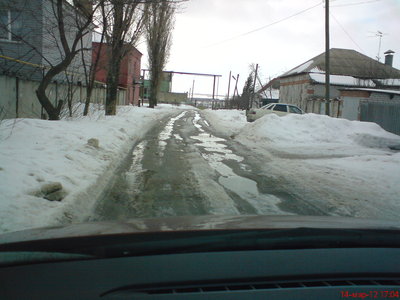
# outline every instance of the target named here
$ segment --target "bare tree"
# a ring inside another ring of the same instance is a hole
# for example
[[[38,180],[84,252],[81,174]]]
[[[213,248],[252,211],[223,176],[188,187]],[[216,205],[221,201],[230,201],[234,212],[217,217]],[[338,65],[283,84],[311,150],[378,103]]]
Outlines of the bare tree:
[[[106,96],[106,115],[116,115],[117,95],[121,62],[124,57],[131,49],[131,48],[138,39],[142,31],[144,21],[147,11],[147,5],[146,1],[140,0],[111,0],[103,2],[102,15],[102,25],[106,30],[106,37],[108,49],[107,87]]]
[[[172,36],[172,32],[174,25],[174,16],[177,3],[170,0],[156,0],[150,2],[148,17],[146,20],[146,38],[147,44],[150,75],[150,84],[149,107],[154,108],[157,104],[157,99],[160,87],[163,71],[168,59],[170,51]]]
[[[64,101],[57,99],[54,104],[50,99],[49,86],[54,82],[64,82],[69,80],[65,76],[74,72],[73,68],[79,68],[76,63],[75,58],[79,52],[85,50],[80,46],[80,42],[86,36],[90,36],[92,21],[92,0],[73,0],[74,6],[67,0],[32,1],[26,0],[5,0],[2,4],[3,12],[8,10],[12,18],[0,24],[1,35],[6,37],[10,40],[19,41],[18,49],[2,44],[1,52],[6,52],[10,56],[2,67],[9,69],[8,74],[18,77],[33,79],[39,81],[39,85],[36,91],[36,95],[41,105],[47,113],[50,120],[58,120],[62,106]],[[34,23],[34,29],[23,26],[25,19]]]
[[[46,90],[55,76],[65,71],[79,52],[83,50],[79,45],[80,41],[85,35],[90,34],[90,27],[92,20],[93,12],[82,14],[77,11],[72,15],[65,15],[66,10],[64,6],[69,5],[63,0],[55,0],[57,1],[52,1],[53,9],[57,25],[57,29],[61,46],[60,48],[61,56],[61,61],[51,66],[50,67],[43,77],[36,91],[36,94],[39,101],[48,114],[50,120],[58,120],[63,103],[63,101],[58,101],[57,106],[53,105],[47,95]],[[69,34],[66,28],[66,20],[72,22],[73,20],[77,28],[71,41],[68,41],[67,37]]]
[[[242,94],[240,97],[239,104],[239,108],[242,109],[248,109],[249,107],[251,98],[253,93],[254,77],[254,73],[251,69],[250,73],[247,78],[243,88]]]
[[[103,26],[98,26],[102,28],[101,29],[99,47],[91,50],[97,52],[94,60],[88,67],[87,63],[87,59],[84,57],[84,53],[82,51],[82,63],[84,70],[85,74],[86,88],[86,94],[84,110],[83,114],[85,117],[88,113],[91,100],[92,93],[95,85],[95,78],[98,68],[100,60],[107,29],[106,24],[103,24]],[[105,12],[105,8],[104,1],[100,0],[98,8],[101,11],[99,12],[94,11],[93,21],[99,24],[102,24],[102,18],[108,19],[107,13]],[[83,49],[83,44],[81,46]]]

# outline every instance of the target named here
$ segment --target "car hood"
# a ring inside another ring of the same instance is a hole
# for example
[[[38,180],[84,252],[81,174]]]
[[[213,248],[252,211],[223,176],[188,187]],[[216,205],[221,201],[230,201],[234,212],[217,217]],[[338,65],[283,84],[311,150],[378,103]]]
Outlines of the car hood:
[[[0,244],[49,239],[91,236],[143,233],[160,232],[175,232],[217,230],[241,230],[262,229],[266,230],[283,229],[308,228],[333,229],[363,229],[396,230],[400,230],[400,222],[369,219],[337,217],[323,216],[225,216],[214,215],[210,216],[191,216],[141,219],[133,219],[121,222],[95,222],[64,225],[66,226],[39,228],[7,233],[0,235]]]

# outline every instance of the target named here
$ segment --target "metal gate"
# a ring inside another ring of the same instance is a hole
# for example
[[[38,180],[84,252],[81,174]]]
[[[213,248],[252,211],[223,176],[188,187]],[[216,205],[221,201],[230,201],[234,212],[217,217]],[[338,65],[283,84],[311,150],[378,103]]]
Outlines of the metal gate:
[[[378,124],[387,131],[400,135],[400,100],[381,101],[367,100],[362,100],[360,103],[360,121],[367,121],[374,122]]]

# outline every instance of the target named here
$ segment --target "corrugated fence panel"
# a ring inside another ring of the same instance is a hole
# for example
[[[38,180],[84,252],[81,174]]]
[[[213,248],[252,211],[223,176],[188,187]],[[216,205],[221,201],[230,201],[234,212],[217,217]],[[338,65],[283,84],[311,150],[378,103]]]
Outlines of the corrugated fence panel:
[[[400,135],[400,100],[382,101],[364,100],[360,102],[360,120],[374,122],[378,124],[383,128],[388,131]]]
[[[11,77],[0,75],[0,120],[15,118],[41,118],[42,112],[45,112],[42,107],[36,96],[36,90],[39,83],[38,81],[23,80],[15,77]],[[68,96],[68,86],[64,84],[51,83],[46,91],[49,98],[53,105],[57,105],[57,101],[64,100],[66,105],[67,105],[66,101]],[[72,85],[72,103],[82,103],[85,101],[86,93],[86,88],[78,85]],[[105,104],[106,94],[106,87],[103,85],[98,85],[94,90],[92,94],[92,103],[98,103]],[[127,105],[126,100],[127,89],[119,87],[117,95],[117,105]]]

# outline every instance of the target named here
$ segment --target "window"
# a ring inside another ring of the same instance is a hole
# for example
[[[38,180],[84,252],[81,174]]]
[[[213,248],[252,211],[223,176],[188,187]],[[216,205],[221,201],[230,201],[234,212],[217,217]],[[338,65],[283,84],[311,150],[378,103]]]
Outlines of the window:
[[[273,110],[275,111],[278,111],[287,112],[287,110],[286,105],[281,105],[277,104],[277,106],[276,104]]]
[[[289,112],[292,113],[302,114],[302,111],[298,108],[293,106],[289,106]]]
[[[262,107],[260,108],[262,109],[271,109],[271,107],[275,104],[272,103],[270,103]]]
[[[21,23],[20,12],[9,10],[2,9],[4,10],[0,10],[0,39],[7,40],[17,41],[20,40],[21,36],[21,31],[22,25]]]

